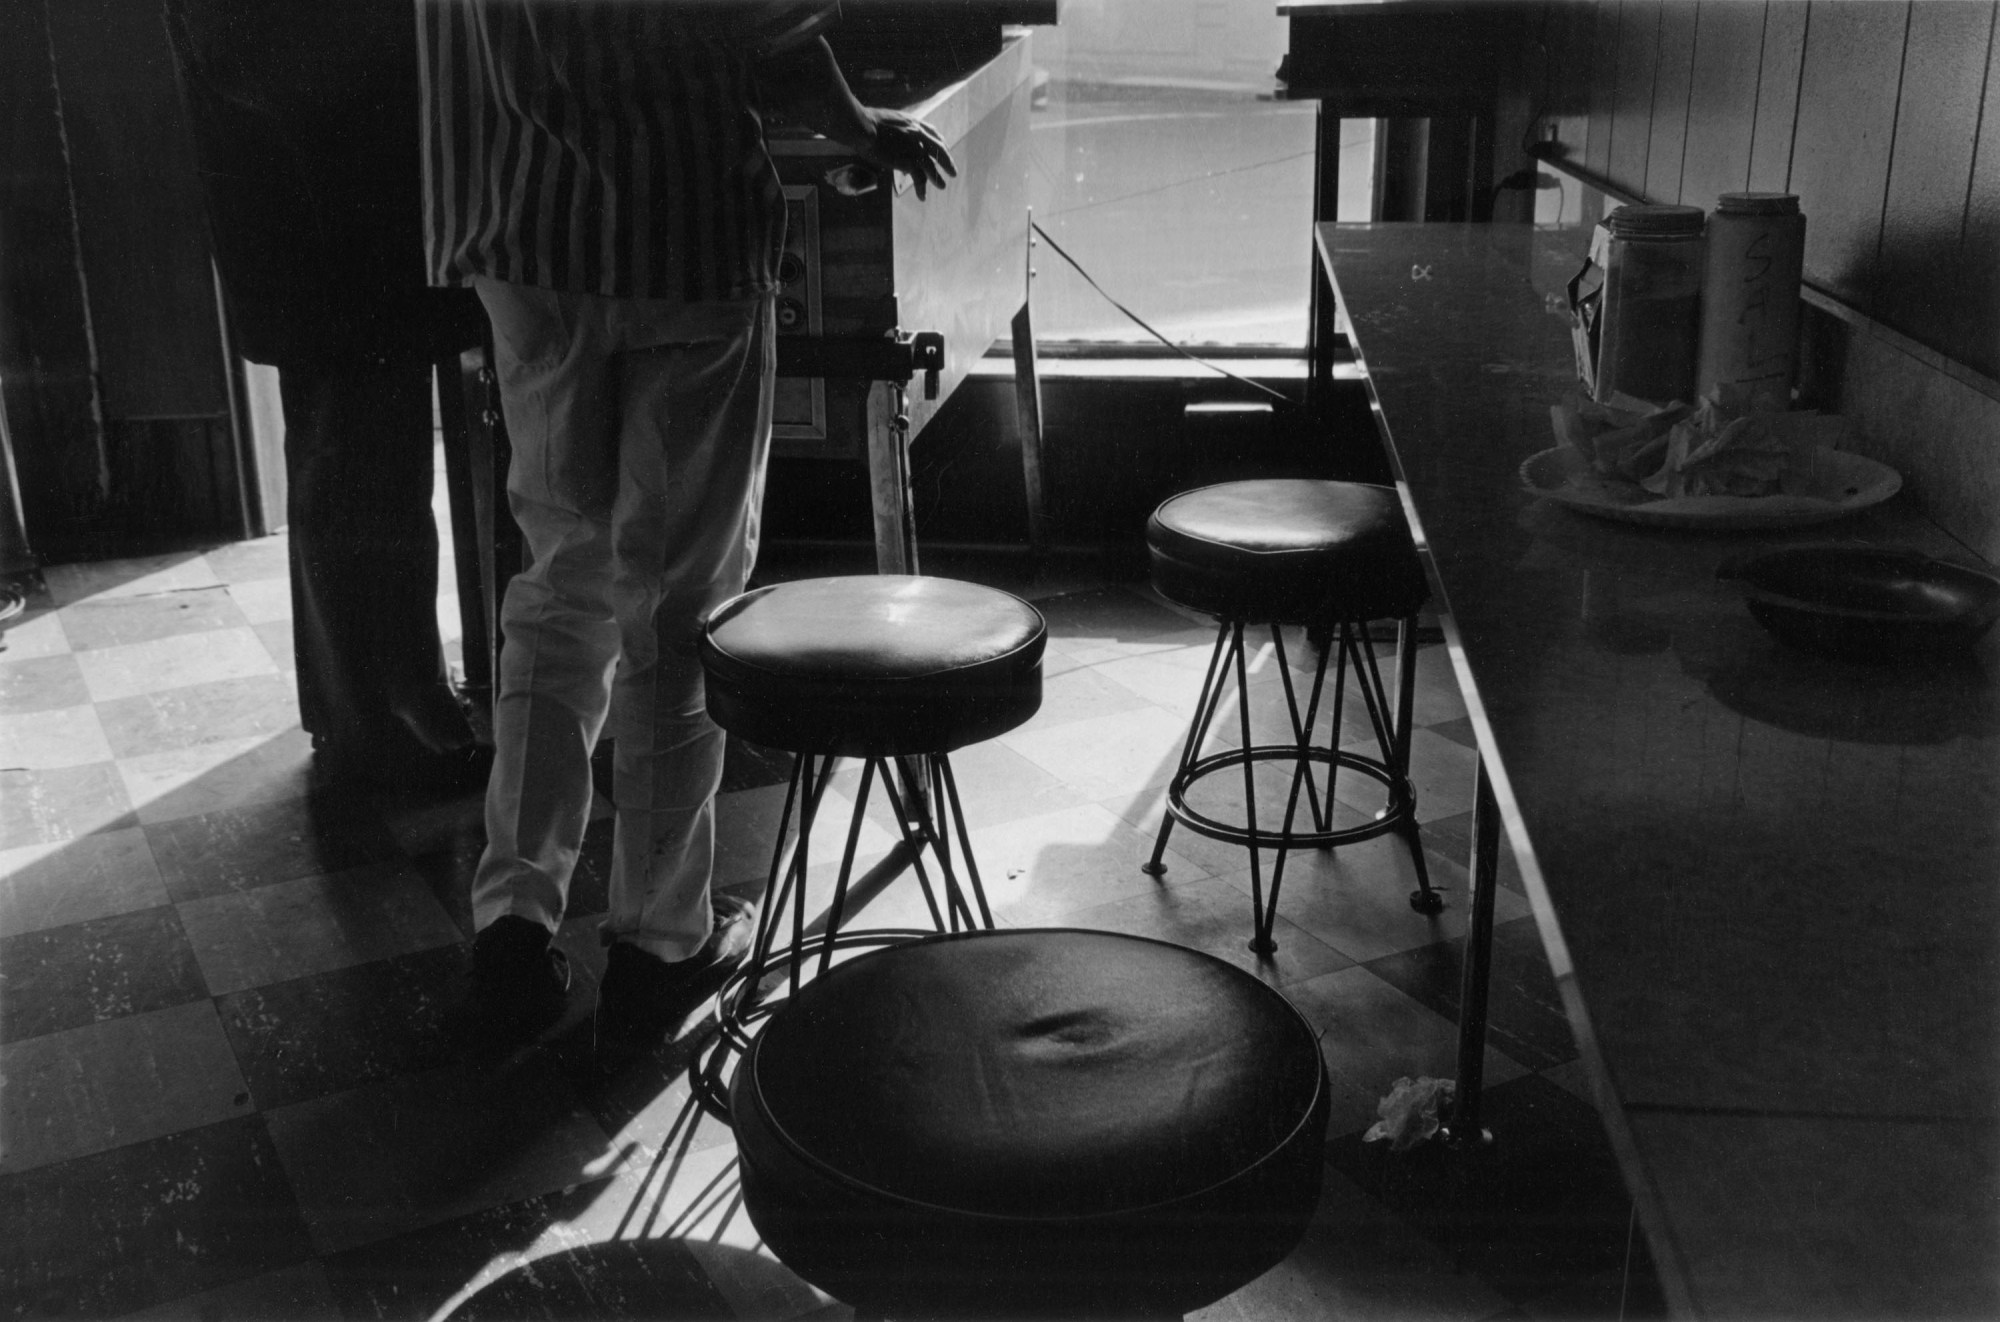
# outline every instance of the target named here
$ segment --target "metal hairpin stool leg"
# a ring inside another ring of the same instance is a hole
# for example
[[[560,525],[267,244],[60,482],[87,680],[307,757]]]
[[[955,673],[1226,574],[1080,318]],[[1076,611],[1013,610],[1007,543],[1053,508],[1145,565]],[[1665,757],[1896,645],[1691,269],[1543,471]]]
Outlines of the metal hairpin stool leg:
[[[1264,480],[1222,484],[1174,496],[1158,508],[1147,526],[1155,586],[1165,597],[1218,617],[1221,622],[1194,718],[1167,796],[1165,814],[1146,873],[1161,875],[1168,838],[1176,824],[1250,850],[1254,929],[1250,947],[1262,955],[1276,949],[1273,932],[1287,855],[1299,848],[1335,848],[1394,832],[1410,851],[1418,886],[1409,899],[1419,913],[1441,912],[1444,898],[1430,884],[1408,771],[1415,685],[1416,614],[1429,592],[1396,495],[1392,488],[1318,480]],[[1269,625],[1293,742],[1257,745],[1251,732],[1245,633],[1259,623]],[[1283,624],[1326,625],[1330,642],[1318,658],[1302,715],[1286,654]],[[1345,827],[1333,825],[1338,776],[1342,768],[1378,782],[1386,800],[1373,819]],[[1246,807],[1242,821],[1224,821],[1189,804],[1189,792],[1200,780],[1240,770]],[[1282,824],[1272,828],[1259,822],[1254,772],[1257,762],[1287,763],[1293,768]],[[1339,748],[1348,671],[1352,669],[1376,744],[1376,756]],[[1379,618],[1398,620],[1397,673],[1393,703],[1366,627]],[[1203,754],[1233,677],[1240,746]],[[1323,745],[1314,739],[1329,659],[1335,662],[1330,733]],[[1276,851],[1267,889],[1262,872],[1260,849]],[[1311,825],[1298,823],[1302,794]]]
[[[711,718],[747,741],[795,754],[756,935],[747,962],[721,989],[720,1033],[692,1077],[699,1096],[716,1114],[727,1115],[727,1073],[766,1019],[809,978],[827,974],[836,953],[993,926],[948,756],[951,750],[1004,733],[1029,719],[1040,706],[1045,623],[1034,608],[1005,592],[948,579],[886,574],[805,580],[756,590],[725,603],[711,614],[699,643]],[[812,838],[836,765],[843,757],[860,761],[862,773],[836,877],[823,915],[809,918],[807,890]],[[906,865],[916,873],[932,928],[854,927],[849,912]],[[878,784],[893,810],[901,836],[887,861],[859,879],[853,873],[868,804]],[[925,853],[938,868],[935,886]]]

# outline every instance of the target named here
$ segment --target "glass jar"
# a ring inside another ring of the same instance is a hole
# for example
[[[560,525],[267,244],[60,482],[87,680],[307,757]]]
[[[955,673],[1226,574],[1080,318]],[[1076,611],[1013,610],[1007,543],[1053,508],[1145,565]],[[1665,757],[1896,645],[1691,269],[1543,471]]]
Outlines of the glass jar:
[[[1620,395],[1652,405],[1694,401],[1704,250],[1704,213],[1697,207],[1647,204],[1622,206],[1596,228],[1585,268],[1571,283],[1571,306],[1582,383],[1592,398],[1605,403]]]
[[[1788,409],[1797,362],[1804,228],[1796,194],[1722,193],[1708,223],[1706,272],[1703,284],[1697,391],[1702,398],[1719,391],[1732,408]]]

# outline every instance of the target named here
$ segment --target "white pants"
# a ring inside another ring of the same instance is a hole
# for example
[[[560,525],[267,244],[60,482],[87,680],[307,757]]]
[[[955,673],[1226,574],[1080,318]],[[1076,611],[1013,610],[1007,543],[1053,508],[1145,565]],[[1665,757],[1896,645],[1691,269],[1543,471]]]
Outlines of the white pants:
[[[514,448],[507,491],[533,562],[511,582],[500,616],[504,634],[494,708],[496,755],[486,802],[487,846],[472,883],[475,928],[511,913],[554,927],[561,918],[591,805],[590,755],[608,718],[614,741],[615,834],[606,933],[668,961],[692,956],[709,936],[714,796],[720,781],[725,737],[707,717],[695,638],[708,610],[744,589],[755,555],[776,367],[772,300],[704,304],[606,299],[479,279],[476,286],[492,320],[505,419]]]

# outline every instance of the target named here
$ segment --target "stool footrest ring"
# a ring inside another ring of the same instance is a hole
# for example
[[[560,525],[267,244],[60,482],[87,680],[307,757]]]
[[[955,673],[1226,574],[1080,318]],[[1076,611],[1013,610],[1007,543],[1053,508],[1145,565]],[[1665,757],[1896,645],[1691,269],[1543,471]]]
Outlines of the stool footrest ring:
[[[1245,761],[1299,763],[1302,751],[1290,745],[1259,745],[1247,750],[1230,749],[1203,757],[1176,774],[1168,787],[1167,810],[1176,822],[1203,836],[1238,845],[1288,849],[1341,847],[1402,829],[1415,815],[1414,787],[1379,760],[1354,753],[1315,746],[1304,750],[1304,761],[1355,771],[1383,785],[1389,799],[1383,810],[1369,821],[1338,829],[1254,828],[1248,823],[1223,822],[1188,805],[1187,792],[1210,775],[1241,769]]]

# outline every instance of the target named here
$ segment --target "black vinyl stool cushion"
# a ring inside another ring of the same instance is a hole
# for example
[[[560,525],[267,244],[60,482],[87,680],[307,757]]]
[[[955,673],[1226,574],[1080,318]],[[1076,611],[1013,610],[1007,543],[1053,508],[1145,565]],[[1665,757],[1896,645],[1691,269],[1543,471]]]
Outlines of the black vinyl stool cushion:
[[[1169,599],[1228,620],[1312,624],[1408,617],[1416,613],[1428,596],[1428,587],[1399,498],[1392,488],[1359,483],[1303,479],[1263,479],[1219,484],[1175,495],[1161,504],[1148,521],[1153,586]]]
[[[1046,625],[1036,609],[1004,591],[949,579],[917,576],[871,575],[801,580],[742,594],[712,611],[700,641],[710,715],[720,726],[753,742],[792,752],[850,756],[883,756],[941,753],[1003,733],[1029,719],[1039,707]]]
[[[837,966],[782,1007],[755,1040],[732,1080],[731,1105],[748,1215],[780,1260],[839,1299],[896,1316],[1176,1316],[1219,1298],[1273,1266],[1295,1246],[1318,1201],[1330,1090],[1313,1029],[1283,997],[1254,977],[1214,957],[1157,941],[1102,932],[1050,929],[958,933],[891,947]]]

